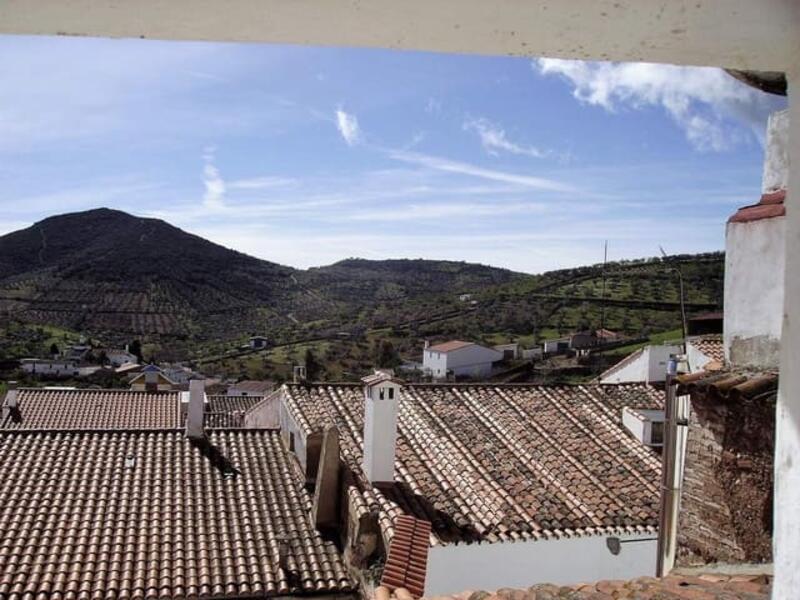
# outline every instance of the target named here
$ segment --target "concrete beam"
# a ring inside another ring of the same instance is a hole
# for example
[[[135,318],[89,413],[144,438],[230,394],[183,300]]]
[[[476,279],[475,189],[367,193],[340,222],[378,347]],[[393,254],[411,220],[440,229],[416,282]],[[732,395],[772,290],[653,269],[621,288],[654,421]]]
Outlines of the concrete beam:
[[[774,558],[775,578],[773,588],[773,599],[795,598],[800,587],[800,492],[800,368],[800,258],[800,63],[794,71],[789,73],[789,117],[790,121],[789,144],[789,181],[786,202],[786,236],[783,325],[781,340],[781,357],[779,390],[776,419],[775,491],[774,506]]]
[[[340,464],[340,450],[338,429],[331,427],[324,432],[316,477],[316,484],[313,499],[311,516],[313,524],[318,528],[333,528],[339,525],[340,518],[339,511],[340,490],[339,486]]]
[[[787,70],[800,50],[796,34],[800,21],[800,4],[795,0],[464,0],[324,0],[138,0],[134,3],[111,0],[6,0],[0,4],[0,33],[279,43],[335,46],[375,47],[446,52],[656,62],[720,66],[740,69]]]

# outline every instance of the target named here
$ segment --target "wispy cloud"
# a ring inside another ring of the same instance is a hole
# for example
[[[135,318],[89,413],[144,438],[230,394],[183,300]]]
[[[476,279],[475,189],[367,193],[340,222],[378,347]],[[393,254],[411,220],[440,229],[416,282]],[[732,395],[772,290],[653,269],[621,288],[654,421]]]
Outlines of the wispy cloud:
[[[478,217],[500,217],[513,214],[529,214],[540,213],[546,210],[546,205],[532,202],[502,202],[489,204],[483,203],[460,203],[436,203],[412,204],[379,210],[353,212],[345,216],[342,220],[359,221],[386,222],[415,221],[423,222],[433,219],[469,220]]]
[[[579,101],[602,107],[611,113],[623,105],[637,109],[649,106],[661,106],[684,131],[688,140],[697,150],[727,151],[751,135],[761,140],[766,116],[779,105],[780,101],[742,84],[718,68],[676,66],[641,63],[604,63],[573,61],[557,59],[539,59],[532,64],[541,74],[561,76],[573,85],[573,94]]]
[[[470,164],[418,153],[394,150],[389,152],[390,157],[401,162],[409,163],[444,172],[461,174],[479,178],[513,184],[534,189],[559,192],[577,192],[575,187],[552,179],[520,174],[485,168]]]
[[[463,124],[463,130],[477,133],[484,149],[487,153],[493,156],[499,156],[500,151],[537,158],[544,158],[550,155],[550,151],[542,150],[536,147],[529,145],[523,145],[513,142],[507,138],[505,130],[501,127],[484,118],[470,119]]]
[[[264,176],[259,177],[235,180],[227,183],[227,189],[234,190],[257,190],[283,188],[294,186],[298,183],[296,179],[286,177],[272,176]]]
[[[341,109],[336,109],[336,123],[338,131],[344,140],[349,146],[353,146],[361,141],[361,132],[357,118],[354,114],[350,114]]]
[[[214,165],[216,148],[209,146],[204,149],[203,156],[204,165],[203,172],[203,180],[205,191],[203,198],[203,205],[209,209],[219,209],[223,207],[226,193],[226,185],[224,179],[221,177],[219,169]]]

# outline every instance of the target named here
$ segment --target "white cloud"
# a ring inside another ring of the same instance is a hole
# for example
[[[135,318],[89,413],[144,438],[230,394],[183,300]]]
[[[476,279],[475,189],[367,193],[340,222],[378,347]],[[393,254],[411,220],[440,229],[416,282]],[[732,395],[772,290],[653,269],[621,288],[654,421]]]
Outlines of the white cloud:
[[[494,181],[498,181],[535,189],[562,192],[577,192],[575,187],[551,179],[513,173],[484,168],[469,164],[417,153],[398,151],[390,151],[389,155],[396,160],[425,167],[431,169],[445,172],[461,174]]]
[[[224,207],[224,202],[226,190],[226,184],[214,162],[215,158],[215,147],[206,147],[203,153],[204,167],[203,171],[204,179],[205,193],[203,199],[203,203],[206,208],[213,209],[220,209]]]
[[[336,122],[337,128],[343,139],[349,146],[353,146],[360,142],[361,138],[361,132],[356,115],[348,113],[341,109],[336,109]]]
[[[638,109],[650,106],[661,106],[684,131],[689,142],[699,150],[723,151],[731,148],[748,137],[747,130],[758,139],[762,139],[766,115],[780,106],[781,100],[762,93],[739,82],[720,69],[704,67],[690,67],[641,63],[603,63],[572,61],[557,59],[539,59],[532,64],[541,74],[562,76],[574,86],[573,95],[580,101],[614,111],[622,105]]]
[[[525,155],[534,158],[543,158],[549,155],[550,151],[544,151],[532,146],[521,145],[513,142],[508,139],[504,130],[500,127],[483,118],[467,120],[462,127],[466,130],[476,132],[480,138],[482,146],[487,153],[493,156],[499,156],[499,151],[503,151],[519,155]]]

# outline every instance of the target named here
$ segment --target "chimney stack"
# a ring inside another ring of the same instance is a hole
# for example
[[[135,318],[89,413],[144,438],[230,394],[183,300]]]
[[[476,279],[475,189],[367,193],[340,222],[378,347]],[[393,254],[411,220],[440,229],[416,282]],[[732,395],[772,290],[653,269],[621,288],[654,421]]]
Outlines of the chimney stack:
[[[17,394],[18,394],[16,381],[7,381],[7,391],[4,403],[4,406],[11,408],[15,408],[17,405]]]
[[[17,406],[17,381],[9,381],[7,384],[7,392],[0,411],[0,418],[6,419],[9,415]]]
[[[192,439],[203,439],[204,433],[205,381],[201,379],[194,379],[189,381],[189,399],[186,420],[186,436]]]
[[[306,380],[306,365],[297,365],[293,367],[293,383],[300,383]]]
[[[402,383],[389,372],[377,370],[374,375],[363,378],[365,411],[363,467],[365,474],[372,483],[390,483],[394,481],[394,475],[399,399]]]

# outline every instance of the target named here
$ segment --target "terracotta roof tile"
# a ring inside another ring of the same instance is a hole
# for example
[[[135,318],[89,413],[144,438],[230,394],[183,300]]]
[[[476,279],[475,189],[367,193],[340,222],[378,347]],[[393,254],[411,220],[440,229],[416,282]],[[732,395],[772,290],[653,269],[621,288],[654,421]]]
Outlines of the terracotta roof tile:
[[[470,346],[475,345],[473,342],[469,342],[457,340],[446,342],[431,346],[427,349],[429,350],[446,353]]]
[[[405,588],[415,597],[419,598],[424,594],[427,565],[427,560],[431,528],[430,522],[422,520],[406,515],[402,515],[395,521],[395,533],[390,545],[382,575],[381,585],[387,587],[390,591],[400,588]]]
[[[0,432],[0,599],[46,598],[260,597],[302,593],[330,593],[353,589],[335,544],[323,540],[309,521],[310,500],[276,431],[212,431],[206,444],[192,443],[179,431],[165,432]]]
[[[706,394],[722,400],[727,399],[769,397],[776,396],[779,378],[777,371],[746,371],[728,370],[711,372],[701,371],[693,374],[678,376],[677,381],[679,394],[688,394],[697,393]]]
[[[121,390],[105,390],[24,388],[17,391],[17,407],[4,417],[0,412],[0,430],[105,430],[128,429],[172,429],[181,427],[179,392],[152,392]]]
[[[687,343],[693,346],[699,351],[712,360],[718,362],[724,362],[724,348],[722,336],[718,334],[710,334],[708,335],[692,337],[687,340]]]
[[[722,575],[714,573],[694,576],[682,575],[670,575],[664,578],[644,577],[631,580],[609,580],[592,583],[567,586],[547,584],[537,584],[525,590],[518,590],[503,588],[492,594],[484,592],[475,592],[439,597],[439,600],[463,600],[467,598],[491,598],[495,600],[517,600],[522,597],[531,600],[557,598],[570,598],[574,600],[613,600],[619,598],[650,598],[664,600],[768,600],[770,596],[771,577],[767,575]],[[399,594],[394,595],[400,600]]]
[[[785,206],[786,190],[780,190],[775,192],[763,194],[759,202],[756,204],[740,208],[734,215],[729,218],[728,223],[734,223],[749,222],[769,218],[785,216]]]
[[[306,434],[332,426],[339,428],[342,457],[357,476],[347,494],[362,511],[377,505],[385,539],[391,540],[398,516],[407,515],[432,522],[431,543],[499,541],[569,536],[612,531],[651,532],[657,526],[660,460],[654,451],[628,436],[621,423],[622,408],[663,409],[663,393],[654,387],[638,384],[570,386],[504,385],[406,385],[400,395],[395,484],[376,488],[367,483],[361,471],[364,403],[361,385],[289,384],[283,388],[285,406]]]
[[[214,428],[233,428],[244,427],[244,417],[246,413],[256,405],[260,403],[264,400],[264,396],[243,396],[209,395],[207,401],[204,417],[204,422],[207,427]]]

